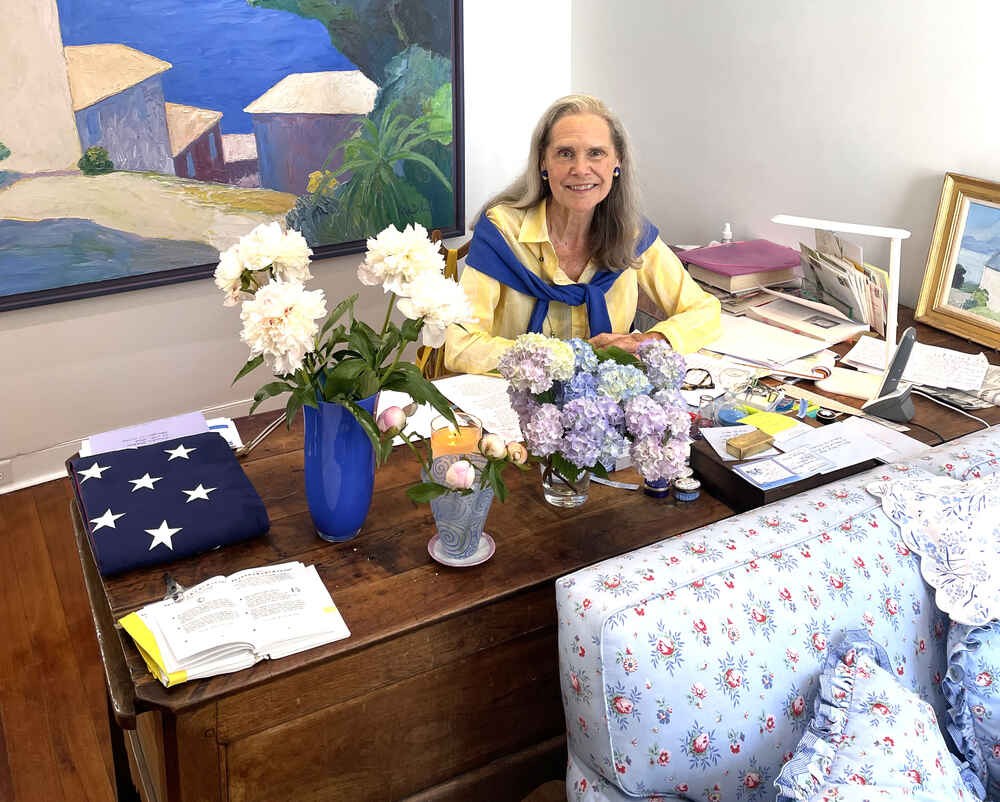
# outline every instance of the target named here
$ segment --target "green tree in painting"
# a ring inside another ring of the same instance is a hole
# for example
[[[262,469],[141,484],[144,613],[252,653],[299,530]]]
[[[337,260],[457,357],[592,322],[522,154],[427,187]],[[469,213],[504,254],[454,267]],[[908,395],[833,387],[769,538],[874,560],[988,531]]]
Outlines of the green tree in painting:
[[[395,113],[397,104],[393,103],[382,114],[377,122],[365,118],[358,135],[337,145],[320,170],[310,195],[299,198],[287,219],[288,225],[299,230],[311,242],[359,240],[378,232],[392,223],[400,228],[415,221],[429,227],[432,223],[430,204],[417,188],[401,172],[401,165],[411,163],[420,165],[450,193],[451,183],[433,161],[417,150],[423,143],[451,136],[450,129],[445,133],[433,112],[412,119],[409,115]],[[343,152],[343,162],[336,171],[328,171],[327,166],[338,152]],[[350,172],[350,178],[337,185],[338,177]],[[335,185],[336,192],[329,191]]]
[[[0,142],[0,161],[1,161],[7,158],[11,155],[11,151],[5,146],[3,142]]]
[[[300,230],[312,245],[362,239],[379,231],[393,208],[410,217],[390,219],[398,225],[414,221],[446,227],[454,223],[451,30],[452,0],[246,0],[250,6],[280,10],[322,22],[333,46],[379,87],[374,108],[367,118],[380,132],[376,139],[366,125],[352,141],[341,145],[345,160],[361,161],[368,165],[352,172],[377,171],[363,181],[347,180],[334,191],[329,181],[310,182],[309,195],[301,197],[285,220]],[[423,130],[418,142],[408,142],[406,151],[416,157],[390,158],[393,142],[382,142],[403,129],[382,133],[386,118],[406,115]],[[381,150],[377,158],[366,153],[365,141]],[[380,199],[374,194],[387,187],[391,197]],[[317,165],[316,174],[324,175],[328,165]]]
[[[114,166],[106,150],[102,147],[94,146],[87,149],[84,154],[77,163],[78,168],[86,175],[97,175],[113,171]]]
[[[973,291],[971,299],[967,300],[963,306],[964,309],[984,308],[988,306],[989,296],[988,290],[980,287]]]

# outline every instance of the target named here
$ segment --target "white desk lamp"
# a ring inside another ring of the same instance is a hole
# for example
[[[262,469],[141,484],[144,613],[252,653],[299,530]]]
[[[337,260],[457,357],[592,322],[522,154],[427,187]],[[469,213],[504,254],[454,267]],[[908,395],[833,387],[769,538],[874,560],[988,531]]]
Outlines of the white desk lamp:
[[[887,302],[886,337],[886,365],[888,366],[896,347],[897,315],[900,281],[900,263],[901,241],[910,237],[911,232],[904,229],[848,223],[781,214],[772,217],[770,222],[843,233],[850,233],[890,239],[889,278],[889,298]]]

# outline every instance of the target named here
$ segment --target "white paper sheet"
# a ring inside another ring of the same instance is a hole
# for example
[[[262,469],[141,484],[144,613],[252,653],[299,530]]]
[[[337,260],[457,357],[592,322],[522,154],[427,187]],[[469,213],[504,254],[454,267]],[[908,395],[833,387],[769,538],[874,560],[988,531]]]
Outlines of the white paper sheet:
[[[824,350],[827,343],[746,318],[722,314],[722,335],[715,341],[706,345],[706,350],[761,362],[765,361],[776,364],[782,364]]]
[[[209,431],[204,415],[200,412],[194,412],[157,420],[93,435],[89,438],[89,449],[93,455],[127,448],[135,448],[146,445]]]
[[[787,470],[804,478],[819,473],[829,472],[833,467],[829,460],[815,453],[811,448],[803,447],[788,451],[773,460]]]
[[[463,411],[480,419],[485,431],[500,435],[506,441],[523,441],[517,415],[510,405],[507,393],[508,380],[498,377],[470,374],[463,374],[434,381],[439,391]]]
[[[869,438],[883,445],[888,451],[885,456],[878,458],[888,462],[902,461],[921,454],[930,448],[927,444],[867,419],[855,417],[850,417],[839,424],[858,438]]]
[[[885,457],[891,453],[891,449],[875,440],[860,434],[857,429],[846,427],[844,421],[814,428],[809,432],[782,444],[788,451],[807,449],[821,455],[832,464],[824,473],[871,459]]]

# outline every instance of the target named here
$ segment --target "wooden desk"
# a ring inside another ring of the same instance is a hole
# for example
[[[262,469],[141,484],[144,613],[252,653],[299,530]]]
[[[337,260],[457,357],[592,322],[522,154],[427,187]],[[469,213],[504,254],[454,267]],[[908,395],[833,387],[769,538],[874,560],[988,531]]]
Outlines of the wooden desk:
[[[560,510],[543,503],[538,472],[507,471],[512,493],[506,504],[494,503],[486,526],[498,545],[493,559],[478,567],[454,570],[431,561],[426,546],[435,530],[428,505],[414,507],[403,492],[417,477],[417,461],[402,448],[378,471],[372,510],[359,537],[340,545],[327,544],[314,535],[304,498],[301,429],[279,430],[252,453],[244,466],[267,506],[273,524],[268,535],[244,544],[101,582],[75,506],[72,512],[111,696],[113,718],[141,748],[145,772],[158,800],[385,800],[412,797],[423,800],[518,800],[544,781],[565,775],[565,728],[558,677],[553,579],[575,569],[728,516],[732,510],[707,495],[683,507],[592,483],[589,502],[575,510]],[[185,586],[248,567],[290,560],[316,565],[352,632],[348,639],[241,672],[166,689],[150,676],[130,640],[111,624],[125,614],[162,597],[165,569]],[[275,415],[271,413],[237,422],[246,441]]]
[[[575,510],[559,510],[543,503],[538,474],[508,471],[512,493],[506,505],[494,502],[486,527],[498,544],[491,561],[470,569],[449,569],[430,560],[425,545],[435,531],[429,508],[412,506],[403,490],[417,478],[416,460],[401,448],[377,474],[373,508],[359,537],[340,546],[324,543],[313,532],[304,497],[301,429],[279,430],[255,450],[244,466],[267,506],[273,524],[269,535],[224,550],[102,582],[74,506],[72,513],[110,692],[113,736],[123,727],[142,752],[144,770],[158,800],[390,800],[517,800],[545,780],[564,776],[565,729],[558,679],[553,579],[581,567],[729,516],[733,510],[707,495],[683,507],[592,483],[589,502]],[[234,674],[165,689],[149,675],[131,641],[112,622],[161,596],[165,569],[187,587],[216,575],[290,559],[315,564],[353,633],[349,639]],[[978,428],[976,423],[917,396],[917,420],[950,439]],[[947,334],[919,325],[919,341],[970,351],[980,349]],[[247,441],[275,415],[270,413],[237,422]],[[915,427],[911,435],[932,443],[934,437]],[[1000,423],[1000,408],[979,416]],[[127,770],[121,770],[120,788],[128,788]],[[115,765],[124,769],[121,747]],[[913,319],[903,311],[900,327]]]

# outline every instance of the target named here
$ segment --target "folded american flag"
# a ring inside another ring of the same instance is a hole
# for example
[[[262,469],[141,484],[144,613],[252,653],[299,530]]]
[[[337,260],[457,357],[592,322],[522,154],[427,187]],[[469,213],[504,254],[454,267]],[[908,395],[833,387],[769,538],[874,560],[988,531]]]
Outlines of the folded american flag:
[[[70,459],[69,467],[100,573],[107,575],[170,561],[263,534],[270,526],[264,505],[226,441],[214,431],[135,448]]]

